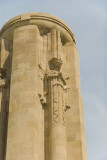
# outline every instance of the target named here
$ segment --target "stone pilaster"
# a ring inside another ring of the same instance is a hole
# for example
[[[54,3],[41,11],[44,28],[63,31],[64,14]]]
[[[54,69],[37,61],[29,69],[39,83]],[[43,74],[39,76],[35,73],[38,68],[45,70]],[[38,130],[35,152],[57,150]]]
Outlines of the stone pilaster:
[[[66,88],[66,83],[60,70],[62,64],[61,60],[60,60],[56,58],[52,58],[49,63],[50,69],[50,71],[45,74],[45,78],[47,81],[47,99],[48,115],[49,119],[48,120],[49,126],[48,124],[49,130],[49,154],[49,159],[52,160],[60,159],[62,160],[66,160],[66,140],[65,123],[65,114],[66,108],[64,96]]]

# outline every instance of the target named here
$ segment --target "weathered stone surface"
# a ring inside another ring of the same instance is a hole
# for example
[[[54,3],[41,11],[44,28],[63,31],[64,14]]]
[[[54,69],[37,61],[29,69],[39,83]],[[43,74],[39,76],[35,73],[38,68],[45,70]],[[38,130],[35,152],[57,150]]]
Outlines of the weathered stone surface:
[[[0,146],[0,160],[87,160],[87,153],[85,129],[83,100],[81,94],[79,63],[79,58],[74,35],[68,26],[61,20],[48,14],[40,13],[28,13],[15,17],[5,24],[0,33],[0,74]]]

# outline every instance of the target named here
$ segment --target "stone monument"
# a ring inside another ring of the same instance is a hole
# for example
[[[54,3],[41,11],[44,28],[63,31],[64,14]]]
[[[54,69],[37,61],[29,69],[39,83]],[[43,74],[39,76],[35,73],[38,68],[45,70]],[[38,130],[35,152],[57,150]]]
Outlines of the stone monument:
[[[87,153],[86,140],[84,116],[84,109],[83,100],[81,94],[80,80],[79,61],[78,51],[77,50],[75,37],[70,28],[61,20],[51,15],[42,13],[26,13],[28,14],[23,14],[16,17],[7,22],[0,31],[0,160],[87,160]]]

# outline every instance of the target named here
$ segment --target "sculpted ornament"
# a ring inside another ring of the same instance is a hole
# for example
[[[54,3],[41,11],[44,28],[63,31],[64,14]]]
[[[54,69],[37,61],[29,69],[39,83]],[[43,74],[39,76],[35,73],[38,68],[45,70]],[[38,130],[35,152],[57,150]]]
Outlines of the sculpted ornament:
[[[44,108],[44,110],[47,105],[46,94],[46,93],[43,95],[39,93],[38,96],[39,94],[40,101]]]

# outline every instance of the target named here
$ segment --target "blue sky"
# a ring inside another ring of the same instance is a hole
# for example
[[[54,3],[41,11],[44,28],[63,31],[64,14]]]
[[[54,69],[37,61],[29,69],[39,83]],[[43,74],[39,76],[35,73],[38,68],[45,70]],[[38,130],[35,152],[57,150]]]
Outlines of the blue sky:
[[[79,50],[80,65],[81,85],[84,102],[85,115],[86,127],[87,142],[88,156],[88,160],[107,160],[107,106],[106,108],[107,102],[107,66],[106,62],[107,58],[107,4],[107,0],[52,0],[13,0],[0,0],[0,28],[10,19],[20,14],[28,12],[43,12],[51,14],[58,17],[66,22],[70,27],[74,33],[76,37],[78,52]]]

